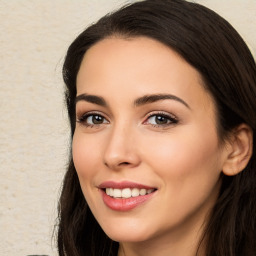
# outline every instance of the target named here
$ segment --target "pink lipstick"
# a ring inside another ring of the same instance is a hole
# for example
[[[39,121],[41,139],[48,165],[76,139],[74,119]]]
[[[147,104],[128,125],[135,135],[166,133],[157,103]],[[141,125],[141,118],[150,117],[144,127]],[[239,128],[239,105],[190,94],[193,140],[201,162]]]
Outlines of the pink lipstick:
[[[126,181],[122,182],[107,181],[102,183],[99,187],[102,195],[103,201],[107,207],[113,210],[120,211],[128,211],[142,204],[150,199],[154,195],[156,188],[136,183]]]

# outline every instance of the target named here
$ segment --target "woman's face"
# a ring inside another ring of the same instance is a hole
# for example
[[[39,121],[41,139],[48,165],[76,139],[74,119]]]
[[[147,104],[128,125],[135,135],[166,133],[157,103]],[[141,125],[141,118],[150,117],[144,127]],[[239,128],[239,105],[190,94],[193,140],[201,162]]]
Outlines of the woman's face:
[[[219,180],[226,153],[217,136],[214,100],[203,87],[199,73],[175,52],[157,41],[143,37],[131,39],[111,38],[102,40],[87,51],[81,65],[77,78],[77,91],[76,108],[77,122],[73,140],[73,157],[82,190],[92,212],[104,231],[114,240],[126,242],[153,241],[152,239],[174,238],[196,236],[207,214],[215,202],[219,189]]]

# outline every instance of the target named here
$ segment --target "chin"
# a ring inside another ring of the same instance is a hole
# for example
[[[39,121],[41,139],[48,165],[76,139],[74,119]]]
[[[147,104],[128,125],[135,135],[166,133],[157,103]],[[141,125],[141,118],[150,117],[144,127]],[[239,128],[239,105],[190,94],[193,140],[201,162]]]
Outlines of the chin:
[[[104,231],[107,235],[109,237],[113,240],[119,242],[142,242],[147,240],[150,239],[151,236],[149,230],[142,227],[139,228],[137,225],[137,227],[127,226],[124,225],[124,226],[116,224],[115,228],[107,228],[103,229]]]
[[[136,231],[133,232],[129,234],[126,232],[120,232],[120,231],[116,233],[107,234],[113,241],[120,242],[133,243],[142,242],[148,240],[149,238],[148,236],[137,234],[135,234]]]

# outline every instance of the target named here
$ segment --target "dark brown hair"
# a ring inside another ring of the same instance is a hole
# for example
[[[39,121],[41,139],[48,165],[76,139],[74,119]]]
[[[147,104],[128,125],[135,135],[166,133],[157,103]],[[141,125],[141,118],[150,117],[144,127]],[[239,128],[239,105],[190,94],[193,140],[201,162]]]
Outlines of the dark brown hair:
[[[200,73],[203,79],[205,88],[210,92],[216,102],[218,131],[219,137],[223,140],[238,124],[245,123],[252,128],[254,135],[256,130],[256,67],[255,62],[248,48],[242,39],[229,23],[212,11],[198,4],[187,2],[183,0],[145,0],[126,6],[115,12],[104,17],[81,33],[69,47],[63,68],[63,76],[66,87],[66,101],[71,127],[71,135],[73,136],[75,128],[75,113],[76,79],[84,54],[93,45],[107,37],[114,36],[125,38],[131,38],[142,36],[152,38],[168,46],[179,54]],[[218,199],[207,224],[202,239],[206,244],[206,256],[249,256],[256,255],[256,175],[255,136],[253,142],[253,154],[247,167],[240,174],[230,177],[223,175],[221,188]],[[71,154],[70,160],[64,180],[62,191],[59,203],[58,246],[60,256],[71,256],[117,255],[118,243],[113,241],[104,233],[92,214],[82,193]]]

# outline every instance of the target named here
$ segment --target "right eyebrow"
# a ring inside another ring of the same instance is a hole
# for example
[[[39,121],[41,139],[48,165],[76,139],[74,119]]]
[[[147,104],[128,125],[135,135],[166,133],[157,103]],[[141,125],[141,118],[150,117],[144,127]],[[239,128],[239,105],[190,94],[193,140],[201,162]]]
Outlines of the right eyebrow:
[[[106,101],[101,97],[100,96],[85,94],[82,94],[78,95],[75,99],[75,104],[80,101],[84,101],[95,104],[106,107],[107,105]]]

